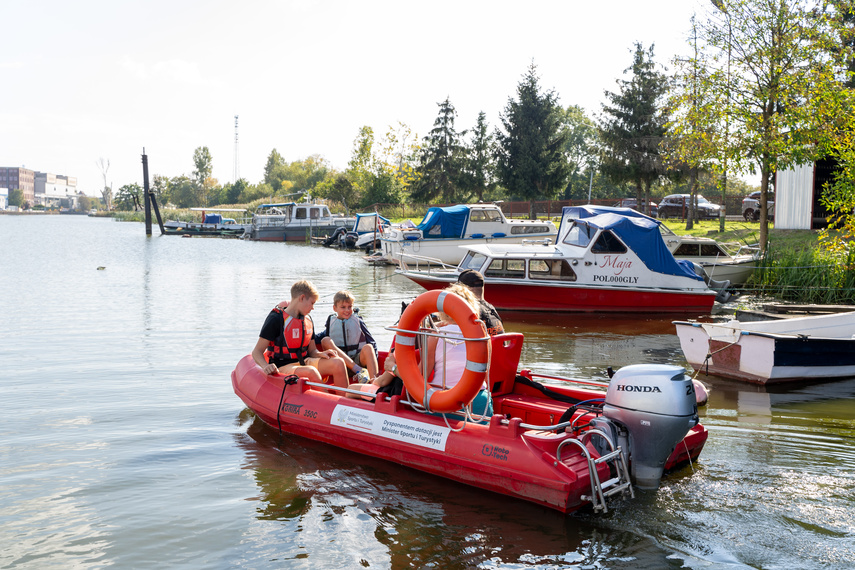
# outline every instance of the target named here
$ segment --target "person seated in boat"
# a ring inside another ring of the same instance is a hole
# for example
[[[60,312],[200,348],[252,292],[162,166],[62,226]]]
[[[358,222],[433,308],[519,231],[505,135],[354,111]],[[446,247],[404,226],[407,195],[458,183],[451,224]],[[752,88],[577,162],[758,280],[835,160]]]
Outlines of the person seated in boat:
[[[362,384],[376,377],[378,373],[378,367],[376,342],[362,319],[353,308],[355,299],[349,291],[340,291],[335,294],[333,302],[333,313],[326,320],[325,329],[315,336],[315,340],[325,350],[334,350],[344,361],[348,369],[348,374],[357,376]]]
[[[313,321],[309,315],[319,297],[317,290],[311,282],[303,280],[295,283],[291,289],[291,298],[289,302],[277,305],[267,316],[252,354],[254,360],[266,374],[293,374],[320,383],[324,377],[329,377],[335,386],[344,388],[348,386],[347,369],[344,360],[340,358],[334,350],[319,350],[315,344]]]
[[[428,336],[426,346],[422,352],[427,359],[426,366],[430,384],[438,388],[449,389],[456,385],[462,377],[466,366],[466,349],[459,326],[447,315],[440,312],[436,329],[452,338],[439,338],[435,336]],[[397,367],[394,354],[390,353],[384,361],[384,372],[371,383],[360,387],[362,391],[373,394],[385,387],[401,382],[397,375]],[[489,417],[493,414],[492,399],[485,383],[471,403],[472,414]],[[468,287],[460,283],[454,283],[445,290],[460,295],[472,308],[477,313],[479,309],[478,299]]]
[[[484,299],[484,277],[478,270],[468,269],[460,273],[458,277],[458,282],[468,287],[477,299],[479,308],[479,318],[483,321],[489,335],[492,336],[505,333],[502,320],[494,306]]]

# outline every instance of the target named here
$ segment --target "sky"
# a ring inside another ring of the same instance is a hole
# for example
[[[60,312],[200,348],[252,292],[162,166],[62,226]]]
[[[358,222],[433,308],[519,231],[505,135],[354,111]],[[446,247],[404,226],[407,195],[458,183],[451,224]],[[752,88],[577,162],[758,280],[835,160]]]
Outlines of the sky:
[[[260,183],[268,155],[275,148],[289,163],[318,153],[336,169],[345,170],[361,126],[371,126],[377,139],[403,122],[421,138],[427,134],[438,114],[438,104],[448,98],[457,110],[456,130],[471,128],[482,110],[492,128],[499,124],[501,114],[531,63],[535,63],[543,90],[553,90],[562,106],[579,105],[593,118],[600,112],[605,90],[613,91],[631,61],[634,43],[655,44],[655,60],[669,68],[674,57],[687,54],[691,16],[705,14],[710,3],[697,0],[627,0],[431,1],[161,0],[0,1],[0,22],[4,22],[0,54],[0,165],[78,177],[78,189],[95,197],[104,183],[100,160],[108,161],[107,182],[115,191],[124,184],[143,182],[141,156],[145,148],[151,176],[192,175],[194,149],[206,145],[212,154],[213,176],[222,184],[234,181],[236,155],[238,177]],[[239,119],[235,145],[235,114]]]

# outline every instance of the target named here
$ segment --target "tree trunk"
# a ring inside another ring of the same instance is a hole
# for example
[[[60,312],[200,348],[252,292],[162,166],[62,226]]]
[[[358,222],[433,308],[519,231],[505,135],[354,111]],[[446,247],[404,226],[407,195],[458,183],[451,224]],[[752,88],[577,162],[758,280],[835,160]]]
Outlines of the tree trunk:
[[[697,174],[697,169],[692,168],[690,173],[689,184],[689,196],[690,194],[688,213],[686,226],[686,230],[692,230],[695,216],[695,208],[694,206],[695,202]]]
[[[760,235],[759,239],[761,252],[765,253],[767,248],[768,230],[767,205],[768,190],[770,179],[770,169],[767,161],[764,161],[761,171],[761,191],[759,204],[760,212],[760,216],[759,220],[760,226]]]

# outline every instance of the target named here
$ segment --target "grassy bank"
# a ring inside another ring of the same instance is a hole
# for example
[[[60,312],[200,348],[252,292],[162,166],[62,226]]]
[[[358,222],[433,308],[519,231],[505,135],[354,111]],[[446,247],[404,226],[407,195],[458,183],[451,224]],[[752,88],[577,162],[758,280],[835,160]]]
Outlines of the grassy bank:
[[[767,252],[743,290],[796,303],[833,304],[855,305],[855,247],[847,253],[837,254],[829,253],[820,246],[818,230],[778,230],[770,228]],[[747,222],[726,222],[724,233],[718,233],[719,224],[718,220],[699,222],[692,231],[685,231],[685,222],[667,221],[666,225],[676,233],[711,237],[721,242],[734,241],[749,245],[757,242],[759,238],[759,223]]]

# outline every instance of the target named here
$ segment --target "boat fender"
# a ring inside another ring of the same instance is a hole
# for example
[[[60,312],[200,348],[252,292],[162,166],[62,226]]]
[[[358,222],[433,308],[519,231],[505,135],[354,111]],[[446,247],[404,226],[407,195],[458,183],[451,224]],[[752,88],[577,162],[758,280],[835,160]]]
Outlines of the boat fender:
[[[429,411],[444,413],[455,412],[472,401],[480,390],[484,382],[488,364],[489,338],[477,314],[462,297],[447,291],[433,290],[421,294],[405,309],[399,322],[399,328],[407,332],[398,332],[396,336],[396,361],[399,373],[409,394]],[[420,324],[425,317],[437,311],[442,312],[450,316],[460,328],[465,339],[466,363],[464,372],[458,383],[449,389],[443,390],[427,386],[416,359],[416,337]]]

